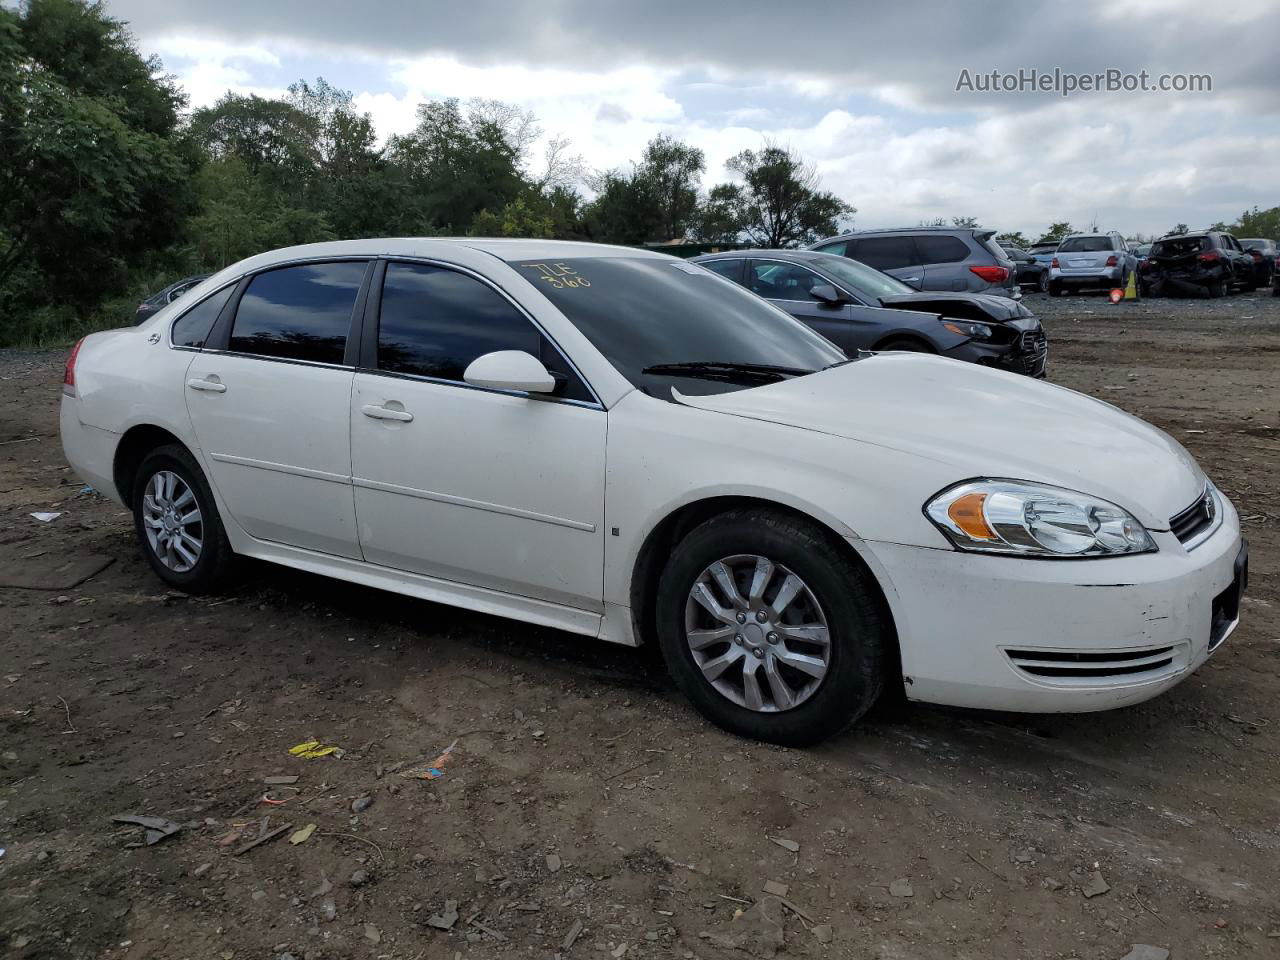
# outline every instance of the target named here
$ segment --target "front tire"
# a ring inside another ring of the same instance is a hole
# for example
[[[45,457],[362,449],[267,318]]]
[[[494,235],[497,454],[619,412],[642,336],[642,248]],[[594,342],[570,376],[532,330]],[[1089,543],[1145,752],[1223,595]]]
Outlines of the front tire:
[[[678,687],[708,720],[737,735],[788,746],[807,746],[839,733],[870,709],[882,689],[892,630],[880,595],[870,575],[816,524],[767,509],[746,509],[720,515],[695,528],[675,549],[660,579],[657,600],[657,634],[663,658]]]
[[[921,341],[910,338],[897,338],[886,342],[877,347],[877,351],[886,352],[893,351],[931,353],[937,352],[927,344]]]
[[[151,450],[141,461],[132,487],[135,530],[148,563],[160,579],[174,588],[193,594],[213,593],[227,582],[234,556],[221,523],[210,487],[197,463],[186,449],[176,444]]]

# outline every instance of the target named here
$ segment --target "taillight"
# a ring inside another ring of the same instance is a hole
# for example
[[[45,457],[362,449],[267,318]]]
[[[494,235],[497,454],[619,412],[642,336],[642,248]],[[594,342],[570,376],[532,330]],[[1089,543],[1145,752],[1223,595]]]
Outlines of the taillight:
[[[1114,267],[1118,265],[1118,259],[1116,255],[1111,255],[1107,260],[1105,264],[1106,267]]]
[[[1222,259],[1219,253],[1215,251],[1211,251],[1209,252],[1197,254],[1197,259],[1202,262],[1215,262]]]
[[[1251,256],[1256,263],[1261,263],[1263,258],[1261,254],[1257,251],[1250,251]]]
[[[988,283],[997,284],[1001,284],[1005,282],[1009,275],[1009,269],[998,266],[970,266],[970,271]]]
[[[1139,263],[1139,271],[1146,271],[1152,268],[1152,264],[1150,260],[1144,260]]]
[[[72,348],[65,365],[63,386],[62,391],[65,395],[76,397],[75,367],[78,355],[85,338],[80,338]]]
[[[1057,257],[1054,257],[1051,262],[1051,267],[1055,269],[1059,269],[1060,267],[1059,261]]]

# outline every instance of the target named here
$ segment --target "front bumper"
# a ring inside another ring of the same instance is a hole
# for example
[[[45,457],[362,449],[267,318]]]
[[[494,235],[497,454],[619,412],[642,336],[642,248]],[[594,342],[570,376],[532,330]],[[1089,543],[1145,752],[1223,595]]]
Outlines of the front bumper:
[[[1009,343],[996,344],[973,340],[966,341],[957,346],[943,352],[944,356],[1038,378],[1046,377],[1048,348],[1047,339],[1042,327],[1037,327],[1019,332],[1015,340]]]
[[[886,588],[899,636],[906,693],[909,699],[965,707],[1030,712],[1089,712],[1138,703],[1159,695],[1190,675],[1219,647],[1236,625],[1247,557],[1235,512],[1223,498],[1222,526],[1193,550],[1187,551],[1172,533],[1152,531],[1160,550],[1140,556],[1084,560],[1035,560],[981,555],[879,542],[863,544]]]

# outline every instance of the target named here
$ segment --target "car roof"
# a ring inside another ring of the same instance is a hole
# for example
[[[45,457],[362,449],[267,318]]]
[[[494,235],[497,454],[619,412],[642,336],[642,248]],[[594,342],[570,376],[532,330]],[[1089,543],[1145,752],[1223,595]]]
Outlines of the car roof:
[[[701,255],[690,259],[696,262],[700,262],[721,259],[734,259],[757,258],[787,260],[802,262],[828,259],[834,255],[818,251],[774,248],[756,249],[751,248],[732,251],[726,251]]]
[[[1106,232],[1082,233],[1075,233],[1067,235],[1063,240],[1081,238],[1108,238],[1114,234],[1111,230]]]

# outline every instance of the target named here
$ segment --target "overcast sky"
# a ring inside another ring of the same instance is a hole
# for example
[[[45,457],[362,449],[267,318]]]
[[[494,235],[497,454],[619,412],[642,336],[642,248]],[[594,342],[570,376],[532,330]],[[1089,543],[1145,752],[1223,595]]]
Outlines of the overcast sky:
[[[1204,0],[1073,0],[1069,3],[829,2],[540,0],[536,3],[312,0],[107,0],[112,14],[129,22],[143,52],[159,54],[198,107],[231,90],[278,96],[293,79],[321,77],[355,94],[357,105],[371,113],[381,136],[411,128],[419,101],[450,96],[500,98],[534,110],[547,134],[567,136],[592,168],[626,166],[654,134],[665,132],[703,148],[709,165],[704,187],[725,179],[724,160],[768,137],[792,145],[816,164],[826,186],[857,207],[857,227],[909,225],[938,216],[974,216],[987,226],[1037,233],[1055,219],[1127,232],[1162,233],[1181,221],[1195,227],[1238,217],[1245,208],[1276,206],[1280,151],[1280,2],[1207,4]],[[977,74],[1018,69],[1088,73],[1106,70],[1212,75],[1212,93],[980,93],[955,90],[962,70]]]

